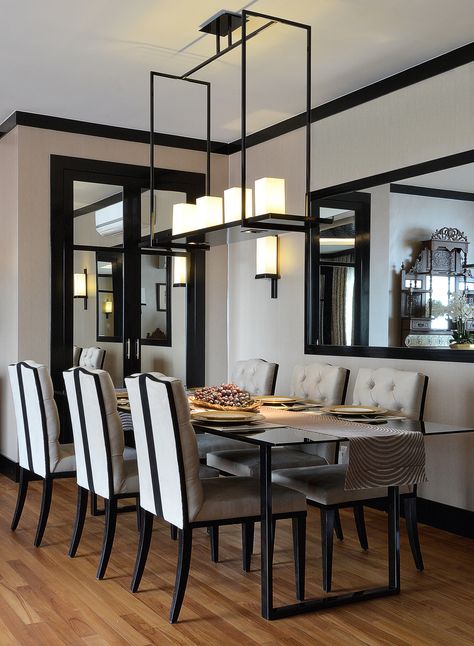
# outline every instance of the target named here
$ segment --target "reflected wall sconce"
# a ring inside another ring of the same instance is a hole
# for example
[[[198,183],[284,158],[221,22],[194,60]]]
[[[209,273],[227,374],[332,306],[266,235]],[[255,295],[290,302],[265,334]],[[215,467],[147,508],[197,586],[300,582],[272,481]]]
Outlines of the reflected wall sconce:
[[[88,269],[84,268],[83,273],[74,273],[74,298],[84,298],[84,308],[86,311],[87,307],[88,296],[87,287],[87,270]]]
[[[173,287],[185,287],[187,283],[187,260],[186,256],[175,256],[173,259]]]
[[[256,239],[256,279],[267,278],[271,278],[271,298],[277,298],[277,281],[280,277],[278,270],[279,261],[278,252],[279,243],[278,242],[278,236],[267,236]]]
[[[113,312],[113,302],[110,300],[106,300],[104,303],[104,311],[106,319],[108,319],[110,314]]]

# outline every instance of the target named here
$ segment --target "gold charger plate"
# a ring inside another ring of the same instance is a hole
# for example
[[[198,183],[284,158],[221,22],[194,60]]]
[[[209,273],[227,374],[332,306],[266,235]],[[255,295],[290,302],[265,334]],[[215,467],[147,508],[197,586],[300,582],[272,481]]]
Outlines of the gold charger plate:
[[[271,395],[267,396],[256,396],[257,401],[263,404],[287,404],[299,402],[301,401],[301,399],[285,396],[278,396]]]
[[[379,415],[387,412],[387,409],[378,407],[369,406],[347,405],[337,405],[335,406],[325,407],[321,409],[323,412],[327,412],[332,414],[344,416],[346,415],[352,417],[360,415]]]
[[[249,423],[264,420],[264,416],[258,413],[242,411],[230,411],[216,410],[214,411],[207,411],[192,413],[192,420],[206,422],[224,424],[236,424]]]

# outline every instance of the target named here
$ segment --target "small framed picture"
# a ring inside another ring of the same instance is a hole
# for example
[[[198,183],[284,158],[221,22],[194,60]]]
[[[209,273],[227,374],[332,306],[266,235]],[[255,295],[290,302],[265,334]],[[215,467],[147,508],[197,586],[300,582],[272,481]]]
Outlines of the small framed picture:
[[[166,283],[156,283],[156,291],[157,311],[167,311],[167,287]]]

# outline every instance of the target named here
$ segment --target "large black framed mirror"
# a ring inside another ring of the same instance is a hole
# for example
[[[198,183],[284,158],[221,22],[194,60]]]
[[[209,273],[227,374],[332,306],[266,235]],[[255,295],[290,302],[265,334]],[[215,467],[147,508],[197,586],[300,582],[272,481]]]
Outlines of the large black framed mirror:
[[[421,248],[429,246],[432,237],[439,238],[437,231],[446,228],[457,228],[470,244],[465,272],[474,273],[474,242],[474,149],[460,153],[312,192],[313,204],[343,199],[349,192],[366,193],[371,195],[370,267],[368,313],[369,329],[368,340],[354,338],[350,345],[328,343],[319,336],[318,317],[314,315],[314,294],[319,285],[314,252],[317,236],[307,233],[306,296],[306,353],[331,355],[413,359],[419,360],[474,361],[474,352],[469,350],[452,350],[448,343],[434,346],[434,341],[420,335],[415,330],[408,335],[404,329],[403,286],[403,272],[417,263]],[[434,318],[432,326],[424,320],[413,323],[436,328]],[[440,299],[433,292],[434,305]],[[446,333],[453,328],[450,321]]]

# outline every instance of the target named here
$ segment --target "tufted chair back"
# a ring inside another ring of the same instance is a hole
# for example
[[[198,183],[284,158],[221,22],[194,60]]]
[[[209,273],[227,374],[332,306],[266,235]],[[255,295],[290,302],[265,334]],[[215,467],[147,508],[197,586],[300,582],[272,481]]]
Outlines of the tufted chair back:
[[[275,391],[275,387],[278,370],[278,364],[268,362],[262,359],[250,359],[236,362],[231,374],[231,382],[253,395],[273,395]]]
[[[89,369],[102,369],[104,363],[105,355],[105,350],[97,347],[87,347],[83,348],[80,354],[79,361],[78,365],[84,368]]]
[[[75,367],[79,366],[79,362],[82,350],[82,348],[78,346],[74,345],[73,348],[73,367]]]
[[[59,417],[54,397],[53,385],[48,370],[44,365],[30,360],[13,364],[8,367],[16,415],[20,466],[43,477],[48,476],[55,468],[60,459],[60,448],[58,440],[60,429]]]
[[[307,365],[299,365],[295,366],[292,377],[291,386],[291,394],[295,396],[314,400],[328,405],[333,404],[342,404],[345,398],[349,373],[348,369],[331,365],[326,363],[315,362]]]
[[[353,395],[353,405],[365,405],[378,406],[402,413],[412,419],[422,419],[427,386],[428,382],[428,377],[421,373],[387,368],[370,369],[366,368],[360,368],[357,375]]]
[[[77,475],[77,484],[81,487],[108,499],[114,494],[123,494],[127,475],[123,457],[124,449],[124,437],[121,422],[117,410],[117,401],[112,381],[109,374],[102,370],[87,370],[78,366],[63,373],[71,418],[76,457]]]
[[[134,427],[140,485],[140,507],[156,515],[162,514],[164,519],[182,530],[188,521],[196,516],[203,503],[204,496],[199,474],[200,464],[195,433],[190,421],[189,404],[181,382],[177,379],[163,376],[159,373],[142,373],[125,379],[129,397]]]

